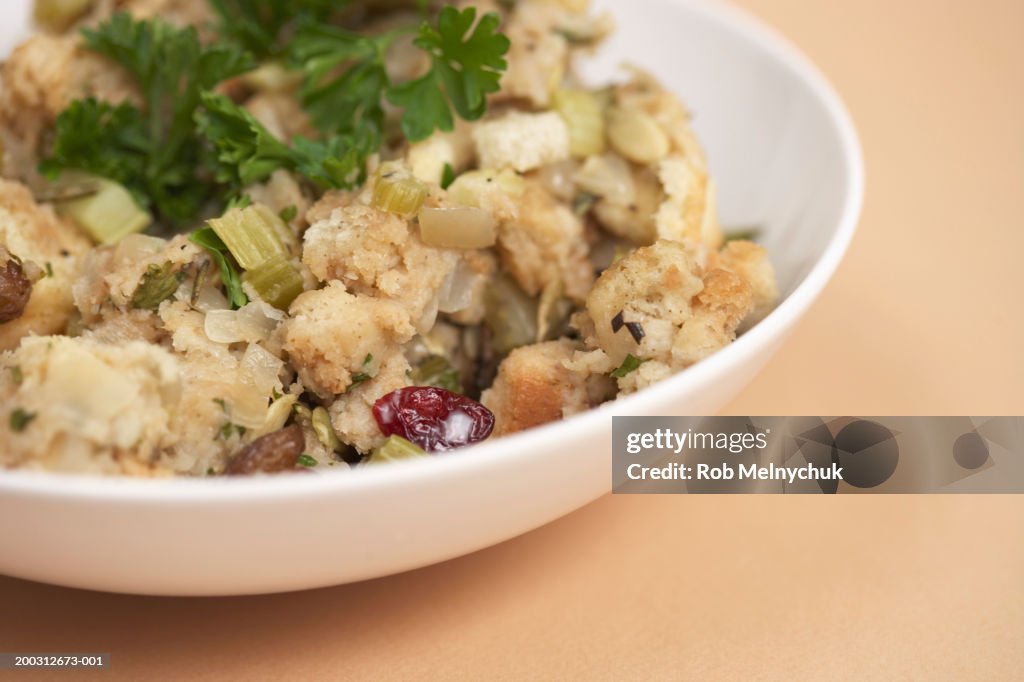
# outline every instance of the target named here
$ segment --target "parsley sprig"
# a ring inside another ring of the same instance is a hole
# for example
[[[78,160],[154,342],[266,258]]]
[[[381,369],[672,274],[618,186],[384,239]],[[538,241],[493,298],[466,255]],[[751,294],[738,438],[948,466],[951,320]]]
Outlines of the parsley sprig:
[[[138,21],[122,11],[95,29],[83,29],[86,47],[117,62],[135,78],[143,97],[143,107],[127,103],[113,105],[89,99],[74,102],[57,118],[55,139],[51,156],[40,167],[47,176],[55,179],[64,169],[77,169],[112,179],[127,187],[143,207],[153,208],[160,217],[175,224],[195,219],[200,208],[217,190],[202,172],[204,144],[198,139],[193,114],[200,102],[202,92],[255,66],[251,57],[239,49],[224,45],[202,46],[194,27],[176,28],[160,20]]]

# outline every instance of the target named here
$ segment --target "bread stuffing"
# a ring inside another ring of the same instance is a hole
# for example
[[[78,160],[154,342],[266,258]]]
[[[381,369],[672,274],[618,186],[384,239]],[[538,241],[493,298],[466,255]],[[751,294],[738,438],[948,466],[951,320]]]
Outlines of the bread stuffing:
[[[589,11],[586,0],[324,2],[320,0],[35,0],[38,33],[8,53],[0,76],[0,468],[150,477],[310,474],[426,457],[555,422],[667,379],[724,348],[770,313],[780,293],[767,249],[718,225],[714,183],[682,102],[648,73],[632,66],[616,81],[597,85],[580,80],[575,67],[614,29],[610,17]]]

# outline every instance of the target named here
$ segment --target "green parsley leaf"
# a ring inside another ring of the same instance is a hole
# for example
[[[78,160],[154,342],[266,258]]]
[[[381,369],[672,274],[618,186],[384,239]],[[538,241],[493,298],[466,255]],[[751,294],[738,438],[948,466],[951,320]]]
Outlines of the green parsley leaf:
[[[318,466],[318,461],[310,455],[304,453],[300,454],[296,461],[298,465],[310,468]]]
[[[237,190],[267,178],[278,168],[292,166],[291,153],[287,145],[277,139],[245,109],[223,95],[205,91],[201,96],[204,108],[195,114],[199,131],[212,142],[216,150],[215,173],[217,180]]]
[[[85,47],[118,63],[136,79],[145,103],[142,109],[126,102],[116,106],[90,99],[73,102],[57,119],[53,153],[39,167],[49,178],[56,178],[63,169],[76,169],[115,180],[126,187],[143,207],[152,209],[162,218],[176,224],[194,219],[200,208],[218,190],[201,171],[205,146],[197,136],[193,115],[200,103],[200,93],[231,77],[252,69],[255,64],[246,52],[222,45],[203,46],[194,27],[178,28],[158,19],[138,21],[121,11],[94,29],[82,29]]]
[[[638,358],[628,353],[621,365],[610,373],[610,376],[616,378],[621,378],[626,376],[640,367],[640,365],[648,360]]]
[[[279,212],[279,216],[284,222],[289,223],[294,220],[298,213],[298,209],[294,204],[290,204],[284,208]]]
[[[278,168],[294,171],[325,188],[351,188],[364,179],[365,158],[377,150],[378,142],[374,139],[332,135],[323,140],[312,140],[301,137],[295,138],[291,148],[278,140],[247,111],[220,94],[204,93],[202,100],[206,110],[197,114],[199,127],[216,149],[216,175],[219,180],[238,191],[246,185],[263,180]]]
[[[456,174],[451,164],[445,162],[443,169],[441,181],[440,185],[443,189],[447,190],[456,178]]]
[[[351,380],[350,388],[356,385],[372,379],[375,375],[371,370],[370,366],[373,360],[372,354],[368,354],[363,361],[363,371],[352,375]]]
[[[9,417],[9,425],[12,431],[19,433],[23,431],[28,425],[32,421],[37,417],[36,413],[27,411],[19,407],[11,410]]]
[[[478,120],[486,111],[486,95],[499,90],[501,74],[508,67],[504,57],[510,46],[508,38],[498,31],[500,20],[496,13],[487,13],[476,22],[476,10],[473,6],[462,10],[447,5],[440,13],[436,28],[424,23],[414,44],[431,54],[432,68],[423,77],[391,88],[387,95],[391,103],[404,108],[401,124],[405,136],[412,141],[424,139],[436,129],[451,131],[454,124],[449,105],[465,120]]]
[[[220,268],[221,276],[228,299],[233,309],[237,309],[248,303],[248,299],[242,288],[240,272],[237,266],[231,258],[227,247],[211,228],[206,227],[191,233],[189,240],[205,249]]]
[[[348,3],[343,0],[210,0],[210,4],[220,19],[218,31],[222,38],[243,48],[261,59],[280,55],[285,49],[284,44],[295,24],[307,21],[324,21],[335,11],[344,7]]]
[[[385,53],[397,34],[393,32],[377,36],[366,36],[325,24],[307,23],[299,28],[289,48],[289,63],[304,72],[304,81],[300,93],[303,106],[317,127],[323,131],[373,137],[373,148],[379,146],[385,119],[382,96],[389,85],[385,64]]]

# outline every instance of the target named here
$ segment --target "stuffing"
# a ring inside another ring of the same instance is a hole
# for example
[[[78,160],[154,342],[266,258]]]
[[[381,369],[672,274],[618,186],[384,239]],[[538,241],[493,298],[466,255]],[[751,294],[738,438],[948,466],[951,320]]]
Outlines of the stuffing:
[[[583,236],[583,224],[570,207],[559,201],[536,179],[530,179],[520,204],[517,217],[503,222],[499,227],[498,252],[502,265],[509,271],[523,290],[532,296],[536,296],[549,284],[557,280],[563,280],[567,297],[577,302],[585,298],[593,280],[593,270],[588,258],[588,248]]]
[[[6,416],[0,422],[0,441],[6,444],[0,451],[0,461],[5,465],[78,472],[125,473],[140,475],[167,473],[167,469],[158,463],[160,451],[174,442],[169,427],[181,393],[178,361],[167,350],[141,342],[113,345],[82,339],[41,336],[26,338],[18,349],[0,355],[3,370],[0,380],[0,412]]]
[[[0,139],[4,153],[3,176],[20,179],[34,186],[42,183],[36,170],[40,158],[43,135],[72,100],[89,96],[112,102],[127,100],[138,101],[138,95],[126,74],[102,57],[84,48],[78,34],[54,35],[39,34],[33,37],[16,48],[2,65],[0,95]]]
[[[445,280],[457,266],[460,256],[454,251],[429,247],[423,244],[408,222],[396,215],[366,206],[356,205],[335,210],[328,219],[313,224],[304,234],[303,262],[320,281],[340,281],[353,292],[392,300],[400,304],[421,331],[428,330],[436,317],[438,292]]]
[[[411,385],[410,374],[411,368],[403,354],[391,352],[384,355],[369,379],[352,387],[331,404],[328,410],[336,433],[340,439],[364,454],[383,443],[384,437],[377,425],[372,413],[373,404],[380,398],[395,390]]]
[[[401,355],[401,345],[412,338],[416,331],[405,308],[393,301],[348,293],[341,282],[331,281],[325,289],[303,293],[292,305],[290,318],[281,326],[283,347],[305,386],[324,398],[344,393],[353,383],[353,374],[375,374],[380,366],[393,355]]]
[[[564,339],[519,348],[515,350],[501,363],[494,384],[481,396],[481,402],[495,414],[494,435],[509,434],[561,419],[590,408],[586,377],[568,369],[564,363],[572,358],[576,344],[569,340]]]
[[[573,57],[599,44],[612,27],[609,17],[588,14],[589,0],[459,0],[414,8],[408,0],[358,0],[339,14],[327,7],[273,18],[272,25],[245,25],[247,3],[200,0],[95,0],[59,14],[0,65],[0,178],[0,222],[0,466],[114,474],[204,476],[309,467],[339,469],[396,458],[380,449],[392,428],[431,452],[473,444],[491,433],[500,436],[562,419],[667,378],[715,352],[770,311],[779,293],[767,252],[750,242],[723,242],[715,211],[715,190],[684,106],[652,77],[635,69],[627,81],[600,87],[585,86],[571,69]],[[132,121],[61,114],[85,97],[125,106]],[[102,26],[113,59],[86,49],[81,29]],[[352,49],[338,60],[320,49],[342,28]],[[199,116],[167,110],[167,83],[183,103],[197,103]],[[38,174],[40,158],[50,156],[46,167],[66,172],[55,184]],[[199,46],[190,33],[146,23],[151,18],[195,29]],[[360,120],[327,121],[333,105]],[[123,9],[141,23],[105,23]],[[383,398],[391,408],[377,423],[372,407]],[[261,66],[250,71],[237,47],[247,49]],[[226,97],[215,108],[205,91]],[[154,54],[160,79],[149,78]]]
[[[670,240],[660,240],[651,246],[640,248],[611,265],[596,282],[586,301],[587,319],[584,327],[587,347],[601,352],[587,360],[599,371],[617,367],[630,355],[643,361],[639,368],[619,379],[619,390],[629,393],[687,367],[731,342],[740,323],[754,307],[750,284],[734,273],[718,267],[705,271],[683,243]],[[570,366],[579,369],[581,357]]]
[[[620,237],[640,246],[650,245],[658,238],[659,232],[656,217],[666,197],[656,172],[651,167],[629,166],[625,191],[605,194],[599,197],[594,206],[594,215],[600,224],[614,235]]]
[[[740,329],[748,328],[765,317],[772,310],[779,295],[775,274],[766,249],[761,246],[748,241],[737,240],[728,242],[719,253],[718,262],[722,268],[735,273],[746,281],[751,287],[753,299],[753,309],[743,322]]]
[[[74,226],[59,218],[50,207],[37,205],[26,187],[16,182],[0,180],[0,247],[27,264],[32,263],[41,277],[32,285],[32,292],[27,305],[19,317],[0,325],[0,350],[8,350],[16,347],[20,339],[30,334],[45,335],[63,332],[73,308],[71,291],[73,282],[78,273],[80,261],[89,247],[89,243]]]
[[[500,118],[486,121],[474,126],[472,133],[481,167],[487,169],[509,168],[522,173],[545,165],[565,160],[570,157],[568,128],[564,120],[556,112],[536,113],[511,112]]]
[[[503,28],[512,43],[507,57],[508,67],[502,83],[502,90],[492,96],[496,101],[509,100],[524,100],[534,107],[549,107],[552,94],[559,86],[567,69],[571,46],[564,33],[558,30],[560,23],[564,22],[567,14],[566,9],[558,3],[548,2],[541,0],[525,0],[517,4],[516,11],[509,16]]]

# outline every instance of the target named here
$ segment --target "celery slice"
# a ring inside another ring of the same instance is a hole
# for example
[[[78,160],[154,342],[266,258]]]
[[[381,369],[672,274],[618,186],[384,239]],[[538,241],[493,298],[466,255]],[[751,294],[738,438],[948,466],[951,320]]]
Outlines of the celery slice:
[[[264,301],[281,310],[287,310],[291,303],[303,290],[303,279],[298,269],[282,255],[276,255],[249,270],[243,276],[243,280],[252,286]]]
[[[383,165],[378,171],[371,201],[371,205],[379,209],[405,217],[410,217],[418,212],[427,195],[427,187],[407,171],[388,165]]]
[[[605,124],[603,108],[599,99],[593,93],[583,90],[559,90],[553,96],[553,106],[567,124],[570,134],[570,153],[575,157],[581,158],[602,153],[605,148]]]
[[[411,442],[397,435],[390,435],[382,445],[372,451],[367,461],[369,463],[374,463],[391,462],[420,457],[427,456],[427,454],[423,449]]]
[[[315,434],[322,445],[330,451],[337,452],[341,450],[343,445],[337,436],[332,425],[329,414],[324,407],[319,406],[314,408],[311,414],[311,425]]]
[[[139,207],[127,189],[113,181],[101,178],[89,178],[98,190],[90,195],[58,203],[58,212],[62,215],[70,218],[95,240],[105,245],[115,244],[126,235],[143,231],[152,221],[150,214]]]
[[[234,208],[228,211],[220,218],[207,221],[209,225],[224,243],[242,269],[250,270],[278,256],[284,258],[289,254],[281,238],[281,233],[288,229],[280,217],[267,207],[261,204],[253,204],[242,208]]]

